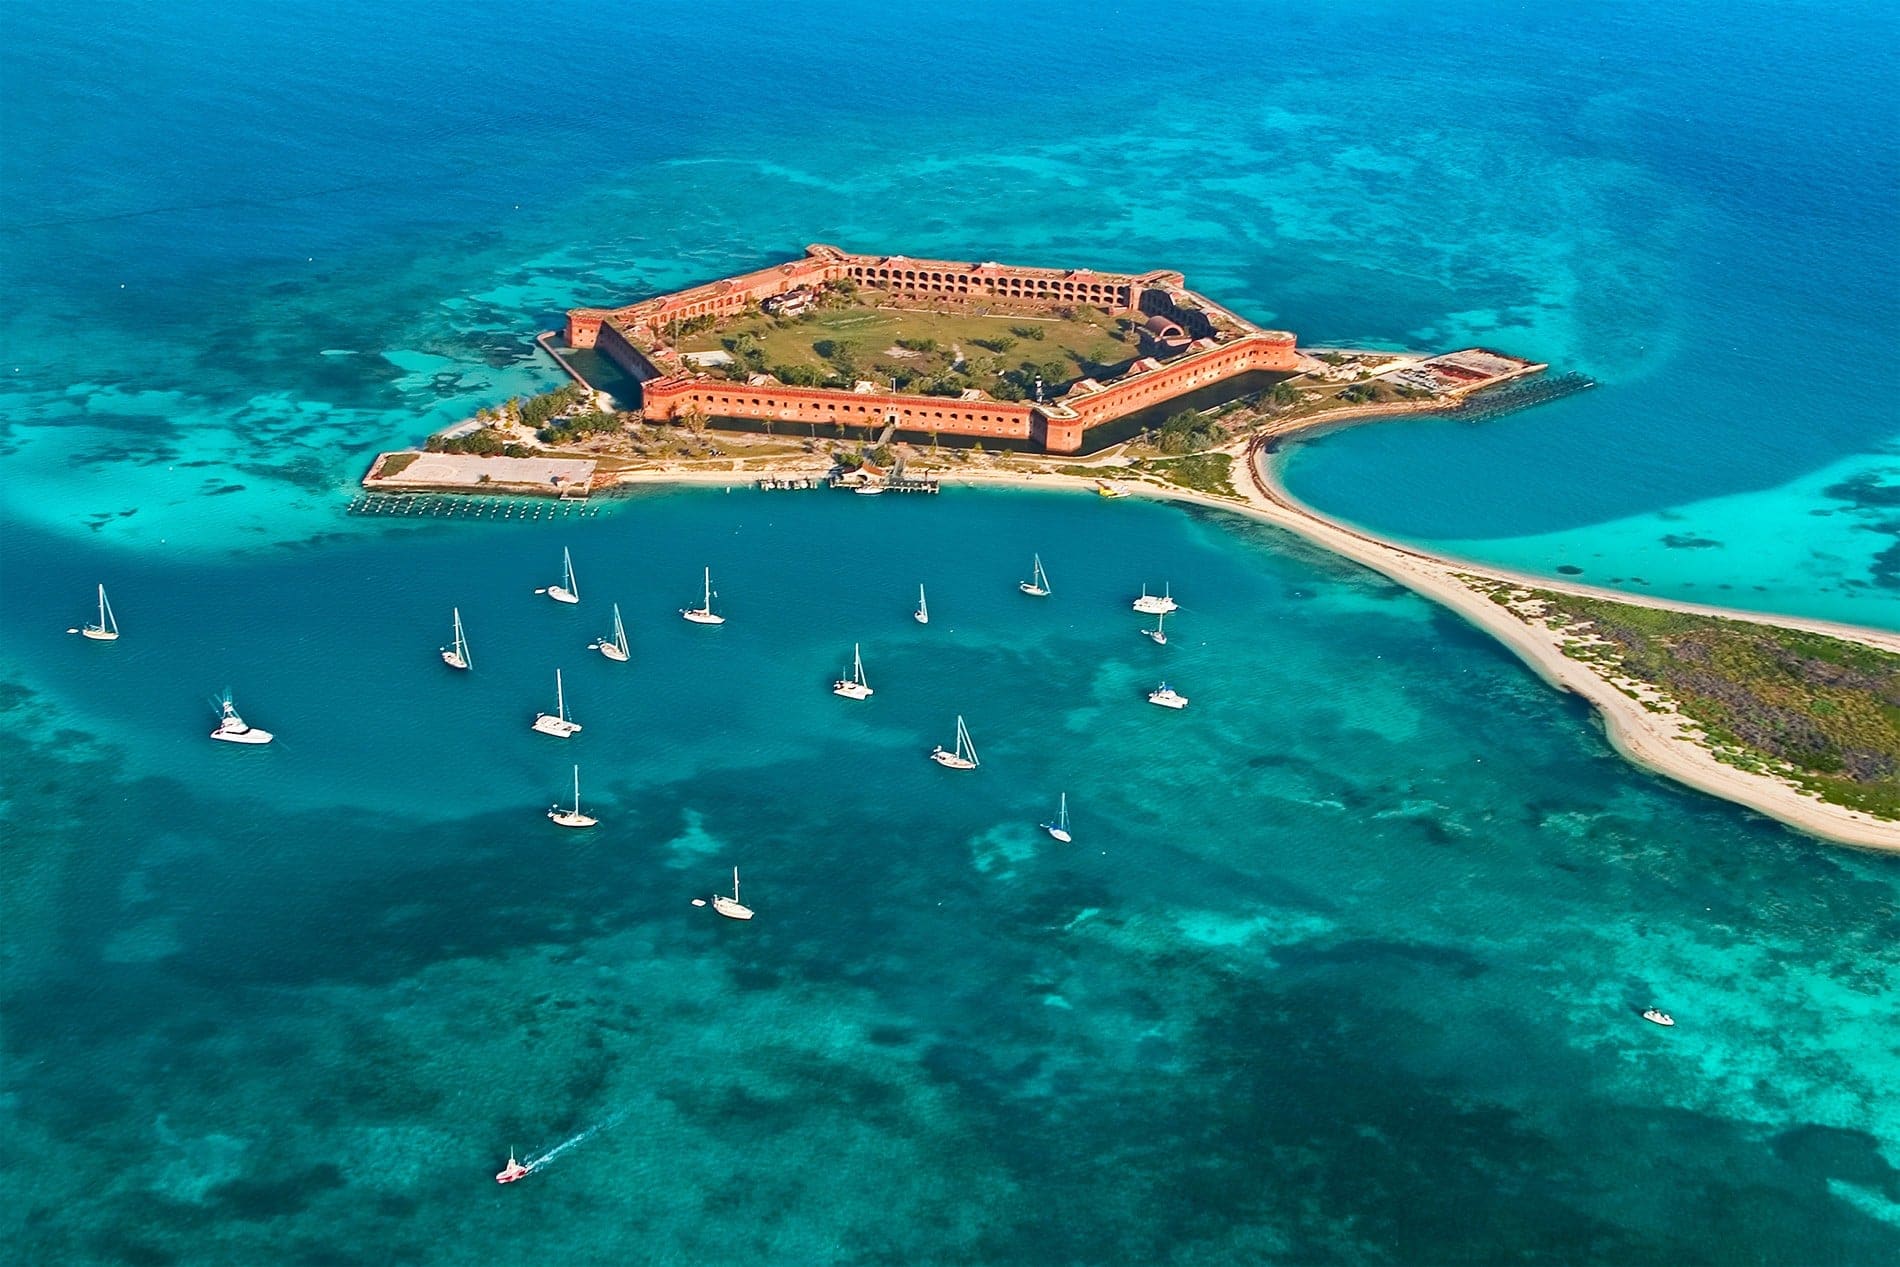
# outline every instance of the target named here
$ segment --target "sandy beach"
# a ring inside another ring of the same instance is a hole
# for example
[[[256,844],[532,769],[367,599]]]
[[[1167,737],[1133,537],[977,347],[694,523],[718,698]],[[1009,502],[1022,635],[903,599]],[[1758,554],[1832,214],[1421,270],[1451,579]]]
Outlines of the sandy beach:
[[[1685,785],[1763,813],[1801,831],[1837,843],[1900,853],[1900,824],[1823,801],[1790,782],[1726,765],[1686,731],[1685,721],[1673,712],[1653,712],[1589,665],[1563,654],[1561,635],[1522,619],[1496,603],[1480,585],[1499,583],[1586,595],[1630,604],[1713,615],[1825,634],[1900,653],[1900,635],[1844,624],[1669,601],[1482,566],[1393,544],[1331,519],[1294,499],[1278,482],[1270,454],[1252,443],[1228,448],[1235,460],[1238,500],[1122,477],[1116,484],[1132,495],[1229,511],[1284,529],[1319,547],[1367,567],[1453,611],[1502,642],[1549,684],[1578,695],[1594,705],[1616,750],[1637,765]],[[1062,472],[937,469],[944,484],[1051,489],[1096,496],[1095,480]],[[615,484],[746,485],[762,474],[736,463],[728,470],[650,470],[618,473]],[[1103,468],[1103,477],[1116,478],[1115,468]]]

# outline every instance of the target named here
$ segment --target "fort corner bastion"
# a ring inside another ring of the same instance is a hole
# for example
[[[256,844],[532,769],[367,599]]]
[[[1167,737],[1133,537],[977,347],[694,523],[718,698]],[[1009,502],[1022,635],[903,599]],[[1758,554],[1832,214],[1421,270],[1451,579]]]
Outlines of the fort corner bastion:
[[[1292,333],[1262,329],[1186,287],[1182,273],[1162,270],[1136,275],[847,253],[831,245],[813,244],[802,258],[616,308],[577,308],[567,312],[566,342],[573,348],[592,348],[641,384],[641,416],[667,422],[695,410],[705,417],[878,428],[893,426],[902,433],[1020,441],[1057,453],[1079,452],[1090,429],[1245,373],[1295,373],[1304,367]],[[1098,364],[1045,399],[1006,399],[976,382],[953,394],[836,376],[828,385],[791,385],[768,374],[708,369],[723,354],[683,352],[682,330],[700,333],[760,315],[791,321],[817,308],[835,313],[842,307],[902,316],[928,327],[930,321],[993,319],[998,333],[1079,311],[1102,313],[1129,343],[1129,357]]]

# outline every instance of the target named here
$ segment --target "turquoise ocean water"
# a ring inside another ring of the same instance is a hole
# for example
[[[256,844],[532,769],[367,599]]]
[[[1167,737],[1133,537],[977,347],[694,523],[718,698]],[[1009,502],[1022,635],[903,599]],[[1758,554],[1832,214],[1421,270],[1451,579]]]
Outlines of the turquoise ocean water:
[[[1610,751],[1586,711],[1431,605],[1266,530],[1216,515],[1058,494],[873,498],[682,490],[478,522],[344,516],[367,455],[555,376],[527,342],[561,311],[772,260],[819,239],[855,248],[1136,268],[1161,265],[1312,342],[1390,346],[1488,341],[1597,376],[1595,392],[1481,428],[1427,422],[1346,432],[1293,452],[1292,486],[1336,514],[1496,561],[1741,605],[1897,625],[1891,407],[1785,354],[1880,347],[1895,331],[1890,13],[1740,5],[1718,22],[1624,6],[1577,17],[1385,3],[1325,19],[1294,6],[897,10],[858,5],[470,11],[414,6],[123,5],[111,24],[51,6],[0,11],[0,273],[10,298],[0,379],[0,668],[5,814],[0,1136],[15,1159],[2,1227],[30,1261],[91,1263],[672,1262],[1888,1262],[1900,1248],[1899,872],[1635,772]],[[209,697],[224,686],[279,742],[257,752],[208,743]],[[1126,601],[1145,579],[1183,599],[1167,649],[1144,641]],[[528,731],[560,667],[583,734],[564,744]],[[599,828],[582,837],[544,822],[577,760]],[[741,927],[690,906],[738,866],[759,919]],[[126,635],[108,648],[67,636],[104,580]],[[675,617],[710,563],[732,624],[694,630]],[[962,713],[985,763],[959,776],[923,759]],[[601,1128],[520,1186],[490,1180],[511,1146],[530,1155]],[[477,670],[454,676],[435,660],[453,604],[465,614]],[[825,690],[857,641],[877,695],[851,704]],[[630,625],[631,665],[588,652],[619,601]],[[574,550],[585,602],[549,604],[563,546]],[[1077,842],[1062,848],[1035,830],[1067,790]],[[1052,600],[1015,593],[1033,549],[1051,569]],[[1194,702],[1176,715],[1141,700],[1164,674]],[[927,74],[907,54],[928,40],[953,52]],[[917,581],[930,583],[932,626],[908,619]],[[1666,1034],[1635,1017],[1655,1001],[1682,1021]]]

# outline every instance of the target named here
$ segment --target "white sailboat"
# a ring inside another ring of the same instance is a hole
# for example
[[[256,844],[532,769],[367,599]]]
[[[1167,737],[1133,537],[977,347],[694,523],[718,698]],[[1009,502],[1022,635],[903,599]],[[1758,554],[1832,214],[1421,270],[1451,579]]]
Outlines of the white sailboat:
[[[1164,681],[1156,690],[1149,693],[1147,698],[1150,703],[1172,709],[1184,709],[1189,703],[1189,699],[1175,691]]]
[[[271,732],[248,726],[235,710],[230,693],[227,689],[220,698],[220,718],[218,726],[210,735],[213,740],[251,745],[269,744],[275,738]]]
[[[948,751],[937,745],[930,755],[932,760],[947,768],[959,770],[975,769],[980,764],[963,718],[960,714],[956,721],[955,751]]]
[[[1070,843],[1072,838],[1069,828],[1069,818],[1066,801],[1066,792],[1061,794],[1058,818],[1053,822],[1046,822],[1040,825],[1053,839],[1063,843]]]
[[[734,867],[733,876],[733,896],[714,895],[711,901],[712,908],[722,916],[737,920],[749,920],[754,918],[754,912],[739,901],[740,892],[738,867]]]
[[[1155,628],[1151,629],[1144,628],[1141,632],[1159,645],[1166,645],[1168,640],[1164,627],[1165,621],[1165,613],[1157,613],[1157,623]]]
[[[564,547],[563,554],[563,579],[562,584],[535,591],[545,594],[555,601],[568,604],[577,604],[580,600],[577,581],[569,550]]]
[[[98,616],[97,623],[69,629],[68,633],[77,633],[89,639],[109,642],[117,640],[120,636],[115,617],[111,609],[102,584],[100,584],[97,591],[98,603]]]
[[[453,638],[452,645],[441,649],[440,654],[445,664],[454,669],[461,670],[468,670],[472,668],[472,662],[458,607],[453,611]]]
[[[929,615],[924,587],[920,582],[919,593],[919,602],[914,614],[914,619],[920,624],[929,624]]]
[[[1144,582],[1140,597],[1133,601],[1133,611],[1144,614],[1160,614],[1171,613],[1177,610],[1178,606],[1171,596],[1171,585],[1165,586],[1163,596],[1153,596],[1148,594]]]
[[[1051,594],[1049,582],[1038,554],[1034,556],[1032,579],[1019,582],[1019,589],[1028,596],[1045,597]]]
[[[589,645],[591,649],[598,650],[604,657],[617,662],[627,662],[630,657],[630,649],[621,615],[616,602],[613,606],[613,633],[611,639],[600,639]]]
[[[710,625],[717,625],[725,623],[725,617],[714,613],[711,607],[711,598],[715,595],[710,586],[710,567],[705,570],[704,596],[700,607],[681,610],[681,614],[684,619],[692,623]]]
[[[596,826],[598,819],[581,813],[578,777],[578,765],[573,766],[573,789],[574,801],[571,809],[555,805],[548,810],[547,815],[551,821],[560,826],[568,828],[583,828]]]
[[[583,729],[581,725],[569,719],[565,712],[564,690],[561,672],[558,668],[556,673],[557,689],[557,714],[538,713],[532,725],[534,731],[564,739]]]
[[[848,698],[861,700],[868,697],[874,693],[866,681],[862,664],[859,644],[854,644],[854,657],[851,677],[838,679],[832,689],[834,694]]]

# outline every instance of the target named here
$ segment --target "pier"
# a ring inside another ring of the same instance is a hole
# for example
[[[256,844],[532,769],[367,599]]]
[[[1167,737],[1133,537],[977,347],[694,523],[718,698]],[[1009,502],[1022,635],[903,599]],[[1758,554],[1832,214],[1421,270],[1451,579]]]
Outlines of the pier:
[[[484,520],[496,522],[534,522],[591,517],[600,514],[600,507],[582,500],[516,496],[416,491],[408,492],[376,492],[357,494],[346,507],[346,513],[355,516]]]

